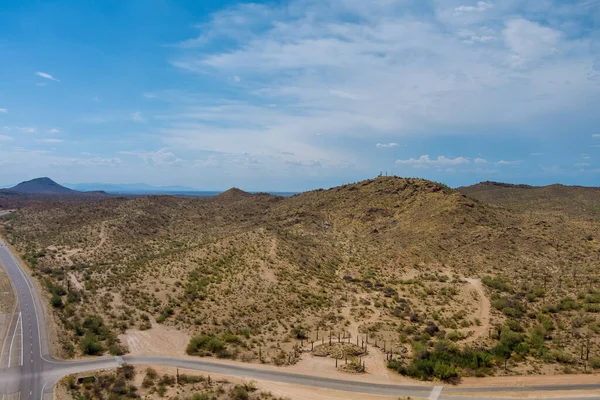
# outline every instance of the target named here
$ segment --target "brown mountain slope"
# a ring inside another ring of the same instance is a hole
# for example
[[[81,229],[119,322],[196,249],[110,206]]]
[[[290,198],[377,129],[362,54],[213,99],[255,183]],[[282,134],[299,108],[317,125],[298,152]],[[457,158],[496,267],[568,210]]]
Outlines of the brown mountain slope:
[[[456,189],[468,196],[490,204],[494,204],[520,211],[544,212],[549,211],[561,213],[584,218],[589,217],[600,218],[600,188],[596,187],[553,185],[539,187],[524,185],[516,185],[493,182],[484,182],[471,186]]]
[[[317,190],[286,198],[262,194],[242,196],[234,201],[157,196],[109,200],[88,204],[67,204],[33,207],[19,211],[5,224],[4,233],[23,254],[51,294],[66,354],[89,353],[87,336],[118,353],[117,333],[123,332],[123,342],[136,346],[127,336],[149,327],[152,320],[191,334],[222,335],[223,347],[198,339],[189,350],[194,354],[215,354],[252,361],[295,363],[299,354],[296,339],[306,336],[309,340],[323,339],[323,332],[331,331],[334,338],[369,334],[369,343],[386,341],[402,365],[410,364],[410,343],[444,343],[445,339],[490,350],[507,337],[497,337],[499,327],[518,336],[512,344],[515,357],[514,371],[537,373],[544,363],[552,363],[550,371],[562,368],[555,360],[571,357],[571,369],[583,369],[586,364],[575,360],[581,344],[568,336],[590,331],[592,351],[599,350],[600,330],[595,314],[600,242],[598,222],[518,213],[472,199],[455,190],[426,180],[382,177],[326,190]],[[485,278],[493,308],[489,317],[476,278]],[[458,366],[462,374],[491,373],[494,364],[477,367]],[[380,350],[372,349],[373,362],[385,363]],[[539,345],[536,330],[543,322],[546,334]],[[571,295],[569,306],[556,306]],[[106,328],[97,330],[97,316]]]

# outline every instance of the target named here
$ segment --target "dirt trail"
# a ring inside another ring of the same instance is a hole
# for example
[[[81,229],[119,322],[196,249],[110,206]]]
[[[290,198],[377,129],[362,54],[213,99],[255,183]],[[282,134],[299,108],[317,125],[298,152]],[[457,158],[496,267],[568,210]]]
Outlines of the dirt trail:
[[[463,343],[471,343],[484,336],[487,335],[490,327],[490,302],[486,295],[480,279],[470,278],[464,279],[474,288],[478,295],[479,299],[477,317],[480,321],[482,325],[469,328],[470,331],[473,331],[473,335],[464,340]]]
[[[99,237],[100,237],[100,241],[99,242],[92,250],[93,251],[100,249],[106,242],[107,238],[106,233],[106,223],[109,221],[102,221],[101,223]]]

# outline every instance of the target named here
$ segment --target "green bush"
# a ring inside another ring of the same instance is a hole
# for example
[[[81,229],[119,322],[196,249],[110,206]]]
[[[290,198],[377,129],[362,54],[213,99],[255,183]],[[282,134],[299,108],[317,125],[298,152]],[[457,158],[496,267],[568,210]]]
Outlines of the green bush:
[[[451,380],[459,377],[459,373],[458,369],[475,373],[491,367],[492,363],[492,355],[485,351],[468,348],[461,350],[454,344],[447,340],[440,340],[435,345],[433,351],[428,350],[427,344],[419,342],[413,342],[413,359],[408,366],[397,360],[388,361],[388,368],[393,369],[405,375],[415,378],[423,380],[434,378],[442,380]]]
[[[233,400],[248,400],[250,397],[248,391],[245,387],[238,385],[237,385],[231,390],[230,397]]]
[[[215,354],[217,355],[225,353],[225,342],[222,340],[212,335],[200,335],[192,338],[189,343],[186,350],[187,354],[192,355],[201,355],[199,356]]]
[[[89,331],[82,339],[80,342],[80,347],[83,353],[87,355],[101,355],[104,351],[102,344],[94,334]]]
[[[500,277],[495,277],[485,276],[482,280],[483,283],[487,286],[502,292],[512,292],[512,287]]]
[[[51,301],[51,305],[56,308],[62,308],[63,306],[62,298],[58,295],[57,296],[56,294],[52,296]]]

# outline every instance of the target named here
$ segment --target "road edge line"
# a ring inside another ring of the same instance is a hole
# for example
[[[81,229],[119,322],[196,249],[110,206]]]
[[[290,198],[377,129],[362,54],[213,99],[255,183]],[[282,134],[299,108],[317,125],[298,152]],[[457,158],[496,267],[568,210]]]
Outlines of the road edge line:
[[[8,325],[8,328],[4,338],[3,339],[3,344],[0,350],[0,362],[5,349],[7,339],[9,335],[9,331],[16,313],[17,308],[19,301],[18,293],[14,284],[10,278],[8,271],[4,265],[0,263],[8,279],[14,294],[14,302],[13,309],[10,321]],[[5,241],[3,239],[0,235],[0,241],[6,246],[10,254],[10,249],[6,245]]]

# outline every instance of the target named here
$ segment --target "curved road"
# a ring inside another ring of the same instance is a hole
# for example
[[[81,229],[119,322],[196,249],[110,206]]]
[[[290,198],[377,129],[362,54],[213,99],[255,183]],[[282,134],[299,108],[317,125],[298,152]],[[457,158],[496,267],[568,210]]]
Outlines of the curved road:
[[[280,382],[321,388],[363,393],[394,396],[408,396],[429,399],[462,399],[452,393],[481,393],[475,397],[463,397],[467,399],[486,399],[480,394],[496,392],[490,399],[499,400],[498,392],[547,391],[590,390],[600,390],[600,384],[584,385],[521,387],[443,388],[439,386],[407,386],[378,384],[334,379],[267,370],[245,366],[233,365],[196,359],[168,357],[124,357],[120,360],[113,358],[100,358],[77,361],[64,361],[53,359],[49,354],[49,350],[43,305],[31,279],[26,273],[4,242],[0,238],[0,260],[13,284],[18,298],[17,311],[10,325],[3,348],[0,358],[0,394],[11,394],[19,392],[21,400],[52,398],[54,384],[65,375],[101,369],[115,368],[121,363],[172,366],[253,379]]]

